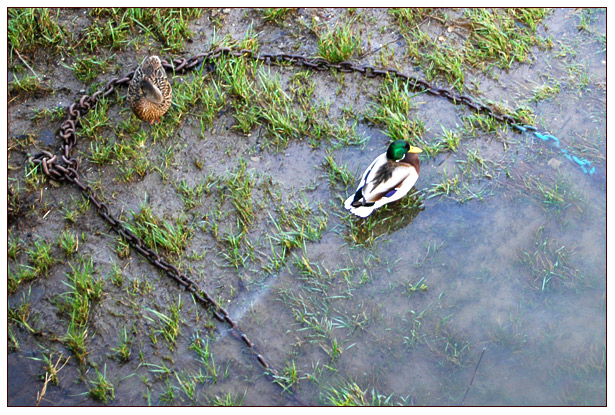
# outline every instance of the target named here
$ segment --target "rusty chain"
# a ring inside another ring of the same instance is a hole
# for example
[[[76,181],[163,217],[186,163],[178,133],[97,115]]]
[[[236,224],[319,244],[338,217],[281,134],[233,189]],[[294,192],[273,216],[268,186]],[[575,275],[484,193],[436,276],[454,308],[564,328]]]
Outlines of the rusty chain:
[[[107,97],[117,88],[129,83],[136,71],[131,71],[123,76],[114,78],[90,96],[85,94],[68,107],[66,119],[60,126],[57,134],[62,140],[59,156],[45,150],[28,160],[35,165],[39,165],[46,176],[57,182],[69,182],[75,184],[86,198],[95,206],[100,216],[108,223],[111,228],[151,263],[164,272],[192,295],[210,311],[217,320],[230,326],[234,335],[243,341],[256,358],[260,365],[276,377],[277,373],[259,352],[255,344],[242,332],[226,310],[219,305],[208,293],[200,289],[198,284],[148,246],[136,235],[110,213],[108,205],[101,200],[91,186],[82,182],[79,175],[79,160],[70,153],[77,143],[76,130],[82,117],[95,106],[101,97]],[[477,112],[485,113],[502,122],[513,124],[520,121],[509,115],[503,114],[488,106],[477,102],[471,97],[464,95],[457,95],[446,89],[433,87],[425,81],[401,73],[395,69],[380,69],[369,66],[357,65],[351,62],[332,63],[322,58],[309,58],[304,56],[283,53],[255,55],[253,51],[248,49],[236,50],[229,48],[218,48],[208,52],[198,54],[188,59],[181,57],[170,61],[162,60],[163,68],[177,74],[194,70],[223,56],[242,57],[261,62],[268,65],[291,65],[319,71],[334,70],[345,73],[353,72],[361,74],[368,78],[381,77],[394,77],[408,83],[413,89],[433,95],[443,97],[455,104],[463,104]]]

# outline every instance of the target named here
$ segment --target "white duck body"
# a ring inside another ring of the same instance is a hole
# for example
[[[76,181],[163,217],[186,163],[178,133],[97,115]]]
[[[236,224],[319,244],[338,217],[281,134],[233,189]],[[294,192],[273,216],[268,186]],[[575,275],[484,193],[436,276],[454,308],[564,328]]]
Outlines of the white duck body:
[[[415,154],[422,151],[406,144],[403,158],[397,161],[393,160],[385,152],[377,157],[365,171],[355,193],[345,201],[345,208],[355,215],[362,217],[367,217],[376,209],[388,203],[398,200],[407,194],[415,184],[419,176],[420,166],[418,156]]]

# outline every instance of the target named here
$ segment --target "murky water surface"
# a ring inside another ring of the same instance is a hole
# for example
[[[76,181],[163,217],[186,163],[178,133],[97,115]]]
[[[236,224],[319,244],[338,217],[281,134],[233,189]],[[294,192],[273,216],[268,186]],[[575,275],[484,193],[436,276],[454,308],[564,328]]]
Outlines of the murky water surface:
[[[375,213],[368,221],[346,216],[341,203],[356,185],[330,184],[322,162],[328,153],[356,176],[386,147],[388,139],[377,126],[360,122],[356,135],[369,138],[364,146],[342,146],[327,153],[327,143],[314,148],[304,141],[293,141],[281,152],[260,149],[262,130],[246,137],[226,127],[234,124],[232,116],[222,113],[205,139],[197,139],[198,121],[188,121],[180,133],[160,146],[175,148],[175,161],[166,182],[153,172],[137,183],[114,184],[114,214],[137,212],[146,199],[159,217],[176,218],[184,207],[173,185],[184,178],[192,184],[211,172],[223,177],[237,168],[237,158],[228,155],[240,154],[253,178],[254,219],[248,239],[254,248],[244,266],[232,267],[222,254],[228,246],[216,240],[207,224],[220,220],[219,235],[238,229],[231,202],[221,202],[221,218],[207,216],[222,198],[221,193],[206,194],[202,205],[185,214],[195,233],[179,264],[224,306],[283,379],[295,379],[292,394],[271,381],[240,340],[174,284],[133,252],[129,258],[117,258],[116,238],[91,209],[78,220],[87,222],[88,236],[81,251],[94,256],[99,276],[106,279],[105,294],[90,314],[88,366],[79,365],[73,357],[60,372],[60,385],[48,387],[43,405],[96,405],[86,394],[96,376],[95,367],[116,386],[112,405],[212,404],[230,396],[237,405],[327,405],[345,401],[356,404],[457,405],[606,405],[606,53],[592,34],[577,29],[578,16],[568,9],[558,9],[543,21],[555,44],[550,50],[535,49],[533,64],[518,64],[508,71],[497,70],[497,80],[476,73],[484,99],[515,104],[531,95],[537,84],[560,82],[561,91],[552,98],[532,103],[538,127],[559,137],[562,148],[592,161],[597,170],[594,175],[586,174],[551,143],[501,127],[495,132],[464,133],[458,151],[422,158],[421,173],[413,198],[424,197],[421,209],[400,202]],[[15,328],[21,347],[8,355],[9,405],[33,405],[43,382],[34,381],[43,371],[42,353],[72,355],[61,343],[43,336],[40,345],[24,329]],[[313,209],[309,219],[325,218],[321,237],[288,251],[284,267],[264,271],[281,246],[269,241],[279,214],[266,190],[269,177],[284,203],[304,203]],[[58,337],[65,336],[67,317],[58,313],[54,299],[63,292],[68,266],[57,265],[46,281],[33,283],[30,294],[33,310]],[[456,129],[470,112],[439,98],[419,94],[409,115],[426,123],[425,141],[436,140],[443,128]],[[349,103],[359,106],[372,102],[380,82],[348,74],[345,83],[364,87],[335,95],[337,84],[331,73],[315,76],[318,97],[331,103],[333,114]],[[152,309],[165,313],[181,301],[181,331],[174,346],[160,337],[161,324]],[[127,327],[133,352],[129,361],[121,364],[114,353],[122,329]],[[193,346],[198,336],[210,347],[212,360],[200,359]],[[606,12],[597,11],[590,27],[594,33],[605,33]],[[113,264],[118,264],[124,275],[123,285],[111,283]],[[92,177],[108,177],[92,165],[87,172]],[[451,185],[449,193],[433,191],[440,182]],[[196,157],[206,160],[203,171],[191,165]],[[51,214],[63,229],[62,213],[56,208]],[[18,302],[24,291],[18,291],[9,301]],[[48,196],[63,189],[46,189]]]

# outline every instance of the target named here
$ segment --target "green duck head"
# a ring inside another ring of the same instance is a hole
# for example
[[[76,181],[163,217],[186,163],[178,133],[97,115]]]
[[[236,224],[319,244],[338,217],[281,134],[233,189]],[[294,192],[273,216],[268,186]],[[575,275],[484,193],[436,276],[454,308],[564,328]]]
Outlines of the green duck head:
[[[399,161],[403,159],[407,153],[421,153],[422,151],[420,148],[412,146],[407,142],[403,140],[396,140],[388,146],[387,155],[387,159],[394,161]]]

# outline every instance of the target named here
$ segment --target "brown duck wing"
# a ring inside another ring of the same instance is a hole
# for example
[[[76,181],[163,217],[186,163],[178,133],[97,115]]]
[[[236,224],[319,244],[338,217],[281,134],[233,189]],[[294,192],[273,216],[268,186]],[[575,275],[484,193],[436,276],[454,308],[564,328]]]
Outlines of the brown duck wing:
[[[403,162],[398,162],[387,166],[385,165],[380,167],[386,170],[381,173],[381,180],[377,182],[374,180],[368,188],[363,191],[363,195],[366,201],[371,203],[376,202],[384,197],[389,197],[393,195],[396,189],[402,185],[405,180],[409,177],[412,166]]]
[[[172,89],[167,77],[166,72],[163,66],[160,65],[152,69],[151,78],[150,76],[151,81],[159,90],[162,96],[162,102],[159,104],[161,108],[160,109],[163,113],[170,107],[172,95]]]
[[[406,177],[395,183],[392,187],[387,190],[372,194],[366,199],[368,203],[374,203],[378,201],[384,197],[391,197],[396,191],[396,190],[402,183],[407,177]]]
[[[143,97],[141,90],[141,83],[144,77],[143,72],[141,67],[139,66],[135,72],[131,81],[129,84],[127,96],[127,101],[130,108],[134,108],[137,104],[139,100]]]

